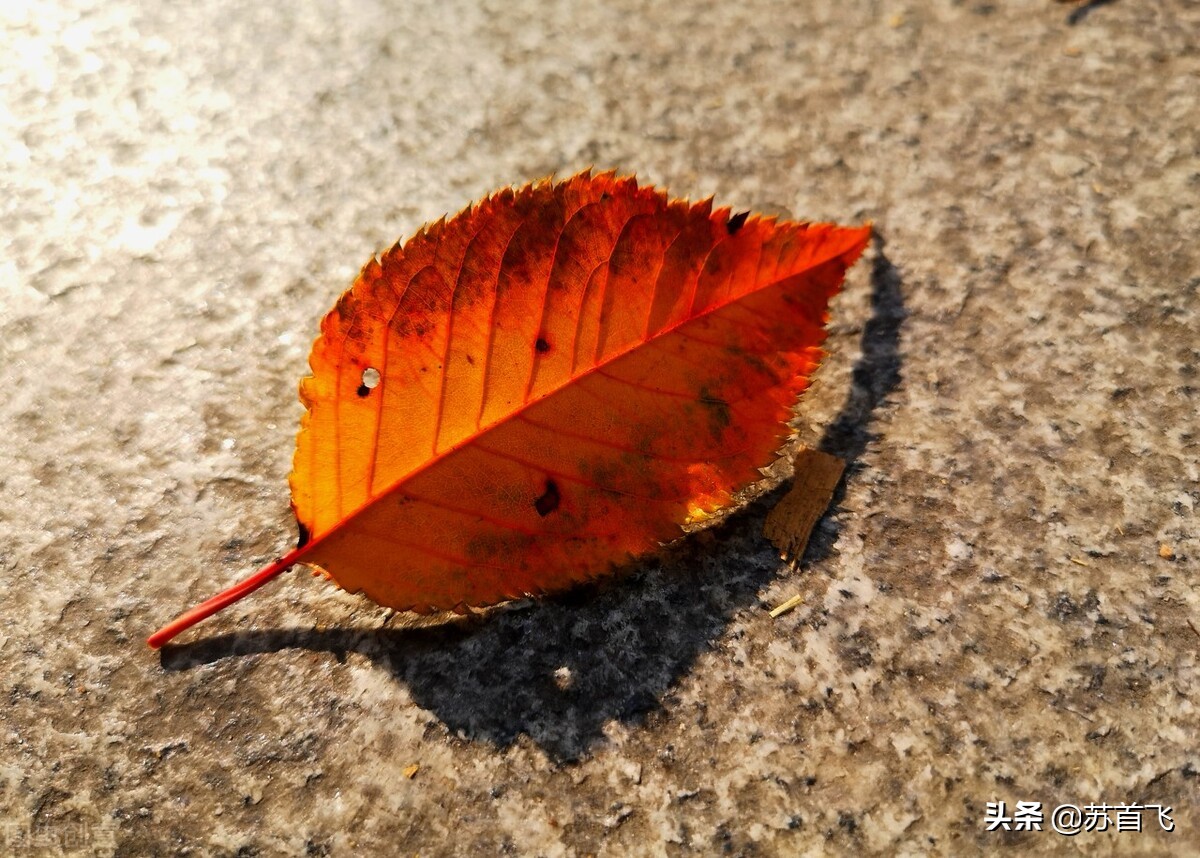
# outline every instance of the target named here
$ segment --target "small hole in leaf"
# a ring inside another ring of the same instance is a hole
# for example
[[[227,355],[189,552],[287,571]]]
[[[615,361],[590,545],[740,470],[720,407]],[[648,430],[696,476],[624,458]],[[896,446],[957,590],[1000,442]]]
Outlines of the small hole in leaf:
[[[381,380],[381,375],[379,371],[373,367],[369,367],[363,371],[360,387],[356,391],[359,397],[366,397],[372,389],[378,386]]]

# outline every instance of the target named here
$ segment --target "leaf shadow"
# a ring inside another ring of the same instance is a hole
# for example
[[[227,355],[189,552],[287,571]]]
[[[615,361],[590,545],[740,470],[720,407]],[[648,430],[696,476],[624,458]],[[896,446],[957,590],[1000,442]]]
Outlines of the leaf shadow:
[[[167,671],[187,670],[226,658],[293,648],[332,653],[342,661],[350,651],[366,656],[407,686],[415,703],[436,716],[453,736],[506,748],[525,736],[557,763],[567,763],[587,754],[602,737],[609,721],[635,724],[658,718],[677,685],[704,653],[717,645],[736,613],[759,600],[759,594],[780,569],[777,551],[761,535],[765,514],[787,487],[780,487],[717,525],[670,546],[631,575],[578,588],[564,595],[430,628],[322,629],[297,628],[231,633],[162,649],[160,662]],[[857,461],[875,436],[869,428],[875,412],[901,378],[900,326],[905,314],[899,272],[884,255],[882,238],[875,234],[871,316],[862,330],[862,356],[855,367],[846,401],[819,446],[848,460],[845,479],[852,479]],[[807,552],[814,559],[826,557],[837,535],[826,531],[819,545]]]
[[[872,427],[873,417],[900,383],[903,358],[901,347],[901,328],[907,316],[900,270],[890,261],[885,251],[886,242],[878,232],[873,232],[872,239],[875,251],[872,263],[871,313],[863,327],[860,356],[852,369],[850,389],[839,413],[826,429],[817,446],[819,450],[842,458],[847,465],[826,513],[815,528],[803,559],[804,564],[819,563],[828,557],[839,536],[840,526],[836,517],[829,513],[838,509],[843,501],[848,483],[863,470],[862,455],[880,435]]]

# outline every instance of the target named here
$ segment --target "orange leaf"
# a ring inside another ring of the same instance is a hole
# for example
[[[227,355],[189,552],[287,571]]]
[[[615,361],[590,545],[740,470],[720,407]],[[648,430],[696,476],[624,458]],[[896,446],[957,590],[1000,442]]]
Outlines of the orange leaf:
[[[423,612],[478,606],[558,590],[595,577],[682,534],[679,525],[716,511],[769,464],[785,437],[792,406],[820,360],[828,303],[868,240],[869,229],[778,221],[676,200],[625,177],[585,175],[501,191],[451,219],[436,222],[368,264],[322,323],[299,394],[306,407],[289,484],[302,535],[299,547],[239,586],[206,602],[151,637],[155,647],[299,561],[322,569],[341,586],[395,609]]]

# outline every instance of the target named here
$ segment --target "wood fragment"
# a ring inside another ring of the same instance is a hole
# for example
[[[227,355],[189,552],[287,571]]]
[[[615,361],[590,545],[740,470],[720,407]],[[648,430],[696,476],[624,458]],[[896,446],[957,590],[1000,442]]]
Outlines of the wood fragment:
[[[414,779],[420,768],[419,764],[414,763],[404,768],[402,772],[405,778],[410,779]]]
[[[770,611],[771,618],[777,618],[782,615],[789,612],[804,603],[804,598],[799,595],[795,595],[777,606]]]
[[[1175,559],[1175,554],[1171,546],[1165,543],[1160,544],[1158,552],[1160,558],[1167,560],[1171,560]]]
[[[1070,562],[1075,564],[1086,568],[1090,568],[1090,564],[1082,560],[1073,557],[1069,558]]]
[[[803,447],[796,455],[794,465],[794,478],[792,488],[768,514],[764,523],[763,534],[780,550],[782,558],[795,567],[802,559],[815,524],[826,511],[845,468],[845,461],[833,455]]]

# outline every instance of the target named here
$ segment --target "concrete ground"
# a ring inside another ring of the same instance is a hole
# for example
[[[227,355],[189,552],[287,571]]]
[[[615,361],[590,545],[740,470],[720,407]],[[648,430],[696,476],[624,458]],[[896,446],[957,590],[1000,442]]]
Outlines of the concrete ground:
[[[1200,571],[1200,6],[1193,0],[1122,0],[1079,7],[1041,0],[593,3],[485,2],[139,3],[122,0],[33,1],[0,10],[0,530],[0,851],[6,854],[401,855],[976,854],[1009,847],[1021,853],[1180,854],[1200,850],[1197,575]],[[830,359],[801,414],[801,438],[851,459],[851,468],[799,571],[788,571],[759,532],[773,493],[612,584],[430,630],[294,572],[156,654],[142,639],[178,611],[249,572],[295,542],[286,483],[300,408],[295,395],[318,320],[371,253],[500,186],[591,166],[620,168],[681,195],[802,218],[875,223],[879,238],[838,301]],[[1171,805],[1172,833],[1147,809],[1141,830],[1056,834],[1049,818],[1059,804]],[[1043,831],[986,831],[987,802],[1042,802]],[[766,609],[798,593],[805,604],[774,621]]]

